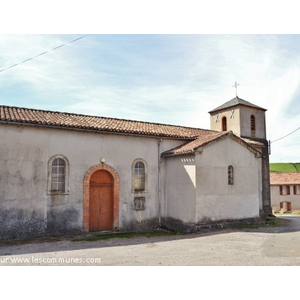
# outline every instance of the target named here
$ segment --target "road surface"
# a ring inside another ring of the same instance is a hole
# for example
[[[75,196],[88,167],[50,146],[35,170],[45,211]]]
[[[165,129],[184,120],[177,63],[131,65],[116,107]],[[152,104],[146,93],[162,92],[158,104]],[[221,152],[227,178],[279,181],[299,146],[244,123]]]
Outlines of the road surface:
[[[40,240],[23,243],[0,243],[0,266],[26,266],[39,265],[46,266],[50,265],[75,266],[205,266],[300,266],[300,216],[279,217],[289,221],[284,227],[269,227],[257,229],[235,230],[230,229],[194,234],[153,237],[113,238],[108,240],[90,241],[72,241],[72,237],[65,238],[57,241]]]

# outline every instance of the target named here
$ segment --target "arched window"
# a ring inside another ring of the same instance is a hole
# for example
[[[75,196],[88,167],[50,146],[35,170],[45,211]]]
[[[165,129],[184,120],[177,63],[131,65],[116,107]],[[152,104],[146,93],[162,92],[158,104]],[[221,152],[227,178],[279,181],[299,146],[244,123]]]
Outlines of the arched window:
[[[222,120],[222,131],[227,131],[227,121],[226,117],[223,117]]]
[[[145,190],[145,167],[143,162],[139,161],[135,163],[134,172],[134,190],[137,191],[141,191]]]
[[[60,158],[56,158],[53,162],[52,164],[51,183],[51,191],[65,192],[65,173],[66,165],[64,160]]]
[[[255,131],[256,127],[255,129],[256,126],[255,125],[255,116],[253,115],[252,114],[250,118],[251,126],[251,130],[254,131]]]
[[[133,192],[144,192],[146,191],[147,181],[147,166],[146,164],[143,160],[139,159],[138,159],[133,162],[132,170],[133,184]]]
[[[234,169],[232,165],[231,165],[229,166],[228,167],[228,185],[233,185],[234,183]]]
[[[67,194],[68,192],[68,183],[69,165],[68,160],[62,155],[53,155],[55,156],[51,157],[48,163],[48,194]]]

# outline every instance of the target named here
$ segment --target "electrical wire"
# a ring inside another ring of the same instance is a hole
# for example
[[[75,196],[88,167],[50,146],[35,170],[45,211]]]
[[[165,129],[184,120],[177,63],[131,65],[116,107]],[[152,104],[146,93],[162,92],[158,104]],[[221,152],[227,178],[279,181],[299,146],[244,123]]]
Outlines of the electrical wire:
[[[280,138],[273,141],[270,142],[273,143],[283,139],[292,134],[300,129],[300,127],[298,128],[286,135]]]
[[[91,34],[87,34],[66,43],[59,46],[55,47],[50,50],[43,52],[37,55],[30,58],[24,60],[16,64],[10,66],[6,68],[0,70],[0,73],[7,70],[17,66],[21,64],[25,63],[36,58],[46,54],[50,52],[58,49],[69,44],[73,43],[90,35]]]
[[[87,34],[68,42],[53,48],[47,51],[41,53],[37,55],[22,61],[16,64],[10,66],[6,68],[0,70],[0,73],[7,70],[17,66],[21,64],[25,63],[36,58],[46,54],[50,52],[58,49],[69,44],[73,43],[90,35],[91,34]],[[273,141],[270,142],[273,143],[283,139],[287,137],[300,129],[300,127],[290,133],[280,138]]]

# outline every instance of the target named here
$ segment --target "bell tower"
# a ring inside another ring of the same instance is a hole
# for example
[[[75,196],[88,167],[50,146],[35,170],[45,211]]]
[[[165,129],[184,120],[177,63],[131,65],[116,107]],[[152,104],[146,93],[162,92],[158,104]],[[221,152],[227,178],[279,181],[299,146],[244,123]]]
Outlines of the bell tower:
[[[222,131],[227,131],[231,130],[235,134],[243,138],[255,139],[259,139],[266,140],[266,130],[265,115],[266,109],[260,107],[240,98],[237,95],[236,97],[209,112],[210,114],[211,130]]]
[[[236,94],[236,97],[209,112],[210,116],[211,130],[220,131],[231,131],[236,135],[243,139],[252,146],[256,148],[262,153],[261,165],[262,199],[262,204],[261,215],[266,217],[273,214],[272,213],[270,194],[269,156],[269,144],[267,140],[266,133],[265,109],[240,98]],[[237,88],[237,84],[233,87]]]

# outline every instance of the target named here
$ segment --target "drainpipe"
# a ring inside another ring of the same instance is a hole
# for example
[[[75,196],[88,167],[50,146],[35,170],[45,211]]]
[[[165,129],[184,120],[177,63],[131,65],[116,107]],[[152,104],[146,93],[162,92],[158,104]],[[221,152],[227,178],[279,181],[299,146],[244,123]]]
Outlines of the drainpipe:
[[[158,142],[158,224],[160,228],[161,226],[161,202],[162,198],[161,187],[161,165],[162,161],[161,156],[161,146],[162,140],[161,138]]]

